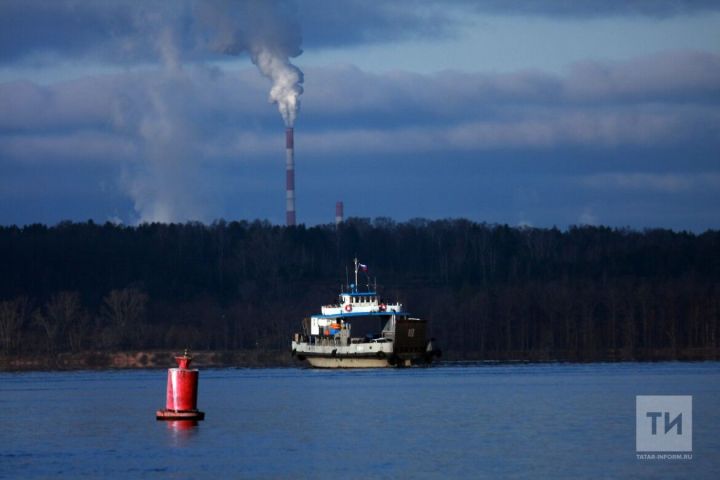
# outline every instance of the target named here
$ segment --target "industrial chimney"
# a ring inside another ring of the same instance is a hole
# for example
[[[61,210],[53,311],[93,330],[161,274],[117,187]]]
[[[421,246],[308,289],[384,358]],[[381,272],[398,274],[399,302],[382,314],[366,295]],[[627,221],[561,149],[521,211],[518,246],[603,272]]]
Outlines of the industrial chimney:
[[[286,129],[286,222],[287,226],[296,226],[295,198],[295,187],[294,164],[294,130],[291,126]]]
[[[344,218],[344,206],[342,201],[337,201],[336,204],[335,221],[336,225],[338,225],[343,222]]]

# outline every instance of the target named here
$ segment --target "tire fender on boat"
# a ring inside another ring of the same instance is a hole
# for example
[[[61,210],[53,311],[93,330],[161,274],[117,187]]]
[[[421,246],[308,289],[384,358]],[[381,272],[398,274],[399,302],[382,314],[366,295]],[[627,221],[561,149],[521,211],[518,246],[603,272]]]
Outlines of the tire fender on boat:
[[[350,304],[346,304],[344,308],[346,312],[351,312],[352,310],[352,305]]]

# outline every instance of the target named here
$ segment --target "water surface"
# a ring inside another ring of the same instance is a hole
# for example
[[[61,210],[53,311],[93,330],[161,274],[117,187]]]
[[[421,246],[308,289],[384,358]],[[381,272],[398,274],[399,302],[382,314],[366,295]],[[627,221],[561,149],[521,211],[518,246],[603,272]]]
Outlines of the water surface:
[[[340,371],[301,369],[221,369],[200,371],[199,407],[208,415],[197,427],[155,421],[154,411],[164,407],[166,374],[163,370],[123,371],[0,373],[0,477],[9,478],[382,478],[720,478],[720,363],[477,365],[447,364],[425,369]],[[693,460],[652,462],[635,458],[635,395],[693,395]]]

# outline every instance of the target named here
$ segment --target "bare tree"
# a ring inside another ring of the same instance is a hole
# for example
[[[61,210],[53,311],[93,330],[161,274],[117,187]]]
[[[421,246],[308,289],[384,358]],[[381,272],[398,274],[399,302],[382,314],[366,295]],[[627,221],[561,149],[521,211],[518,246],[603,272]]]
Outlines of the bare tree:
[[[106,346],[124,348],[130,346],[136,346],[142,335],[148,300],[148,295],[134,288],[127,288],[119,290],[112,290],[103,300],[103,304],[100,310],[100,320],[104,324],[103,339]]]
[[[27,297],[19,297],[13,300],[0,302],[0,344],[6,354],[17,352],[20,349],[23,329],[30,314],[30,303]]]
[[[48,353],[53,353],[58,350],[63,350],[68,346],[76,351],[80,349],[84,326],[87,322],[87,315],[83,309],[78,292],[62,291],[51,296],[42,311],[37,311],[34,316],[35,321],[43,330],[46,336]]]

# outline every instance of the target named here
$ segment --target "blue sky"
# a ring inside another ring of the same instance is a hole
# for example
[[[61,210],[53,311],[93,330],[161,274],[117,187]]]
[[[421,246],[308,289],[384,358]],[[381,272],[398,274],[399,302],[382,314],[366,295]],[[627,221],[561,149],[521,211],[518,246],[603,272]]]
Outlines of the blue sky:
[[[284,122],[268,98],[271,85],[250,59],[261,47],[299,67],[305,75],[296,127],[296,174],[298,221],[308,224],[333,222],[335,201],[344,200],[346,215],[398,219],[464,217],[479,221],[543,227],[594,224],[638,228],[658,227],[699,231],[720,226],[720,3],[697,1],[425,1],[152,1],[140,3],[128,0],[43,2],[3,0],[0,4],[0,224],[55,223],[64,219],[124,222],[257,219],[284,222]]]

